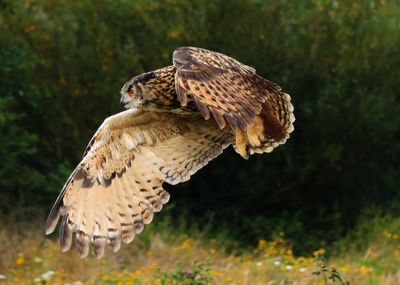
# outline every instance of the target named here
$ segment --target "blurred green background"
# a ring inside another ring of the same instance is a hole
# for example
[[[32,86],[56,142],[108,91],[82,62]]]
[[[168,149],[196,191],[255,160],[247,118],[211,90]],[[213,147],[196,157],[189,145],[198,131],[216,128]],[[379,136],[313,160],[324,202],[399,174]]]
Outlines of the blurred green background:
[[[400,197],[399,155],[400,151],[400,3],[396,1],[282,0],[278,1],[244,0],[149,1],[141,0],[77,1],[57,0],[0,0],[0,208],[3,215],[20,208],[38,208],[45,216],[70,172],[79,161],[85,147],[91,136],[106,117],[121,110],[119,104],[119,90],[124,83],[135,75],[171,64],[171,54],[178,46],[198,46],[225,53],[256,69],[259,74],[279,84],[291,96],[295,106],[295,130],[290,140],[270,154],[257,155],[246,161],[230,149],[187,182],[176,187],[165,186],[173,196],[166,212],[175,217],[184,215],[188,223],[206,224],[216,231],[225,229],[234,240],[244,244],[262,237],[272,237],[281,232],[294,241],[296,250],[308,250],[312,244],[330,244],[346,234],[365,213],[383,212],[400,213],[396,204]]]

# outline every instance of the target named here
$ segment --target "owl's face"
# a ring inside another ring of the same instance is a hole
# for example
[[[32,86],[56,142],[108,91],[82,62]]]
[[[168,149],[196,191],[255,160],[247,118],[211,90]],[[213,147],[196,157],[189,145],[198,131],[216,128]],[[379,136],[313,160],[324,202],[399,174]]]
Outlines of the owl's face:
[[[141,107],[146,101],[152,101],[154,94],[153,90],[156,88],[150,83],[150,79],[154,78],[154,72],[148,72],[134,77],[130,80],[124,84],[124,85],[121,89],[121,98],[120,102],[123,107],[127,109],[137,109]]]
[[[124,85],[121,89],[120,93],[121,95],[120,102],[121,106],[127,109],[137,109],[141,107],[143,105],[144,101],[142,91],[136,79],[134,78],[132,79],[126,83]]]

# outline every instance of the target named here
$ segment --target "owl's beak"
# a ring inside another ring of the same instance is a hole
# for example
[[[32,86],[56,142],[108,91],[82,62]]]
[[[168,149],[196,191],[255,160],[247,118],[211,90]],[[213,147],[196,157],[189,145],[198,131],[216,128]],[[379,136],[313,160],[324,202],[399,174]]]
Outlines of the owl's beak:
[[[124,100],[124,99],[121,95],[120,102],[121,107],[124,107],[126,103]]]
[[[125,93],[127,92],[121,91],[121,95],[120,102],[121,107],[126,108],[126,104],[127,105],[129,101],[129,96]]]

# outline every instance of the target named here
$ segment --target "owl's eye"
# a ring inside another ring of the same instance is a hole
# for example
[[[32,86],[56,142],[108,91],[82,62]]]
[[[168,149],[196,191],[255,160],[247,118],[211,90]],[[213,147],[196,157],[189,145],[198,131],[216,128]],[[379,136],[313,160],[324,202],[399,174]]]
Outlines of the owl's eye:
[[[136,94],[135,90],[132,88],[131,88],[128,93],[130,97],[134,97]]]

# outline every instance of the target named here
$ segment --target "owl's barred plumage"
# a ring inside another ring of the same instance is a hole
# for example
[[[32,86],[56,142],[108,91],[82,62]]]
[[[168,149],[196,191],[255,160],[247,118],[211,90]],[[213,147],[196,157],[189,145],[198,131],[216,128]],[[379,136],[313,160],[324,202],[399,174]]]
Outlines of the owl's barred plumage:
[[[128,109],[106,119],[90,141],[83,158],[64,186],[49,215],[46,228],[46,234],[53,232],[61,217],[60,240],[62,250],[66,251],[71,247],[74,235],[77,250],[82,257],[88,256],[90,243],[95,255],[101,258],[107,245],[115,252],[120,248],[121,242],[130,243],[152,219],[154,212],[158,212],[169,199],[169,195],[162,187],[163,183],[175,184],[183,182],[232,144],[238,153],[246,158],[255,153],[271,152],[277,145],[285,143],[293,129],[294,116],[289,94],[282,92],[279,86],[257,75],[254,69],[222,54],[199,48],[183,47],[176,50],[173,55],[173,65],[139,75],[127,82],[121,89],[121,103]]]

